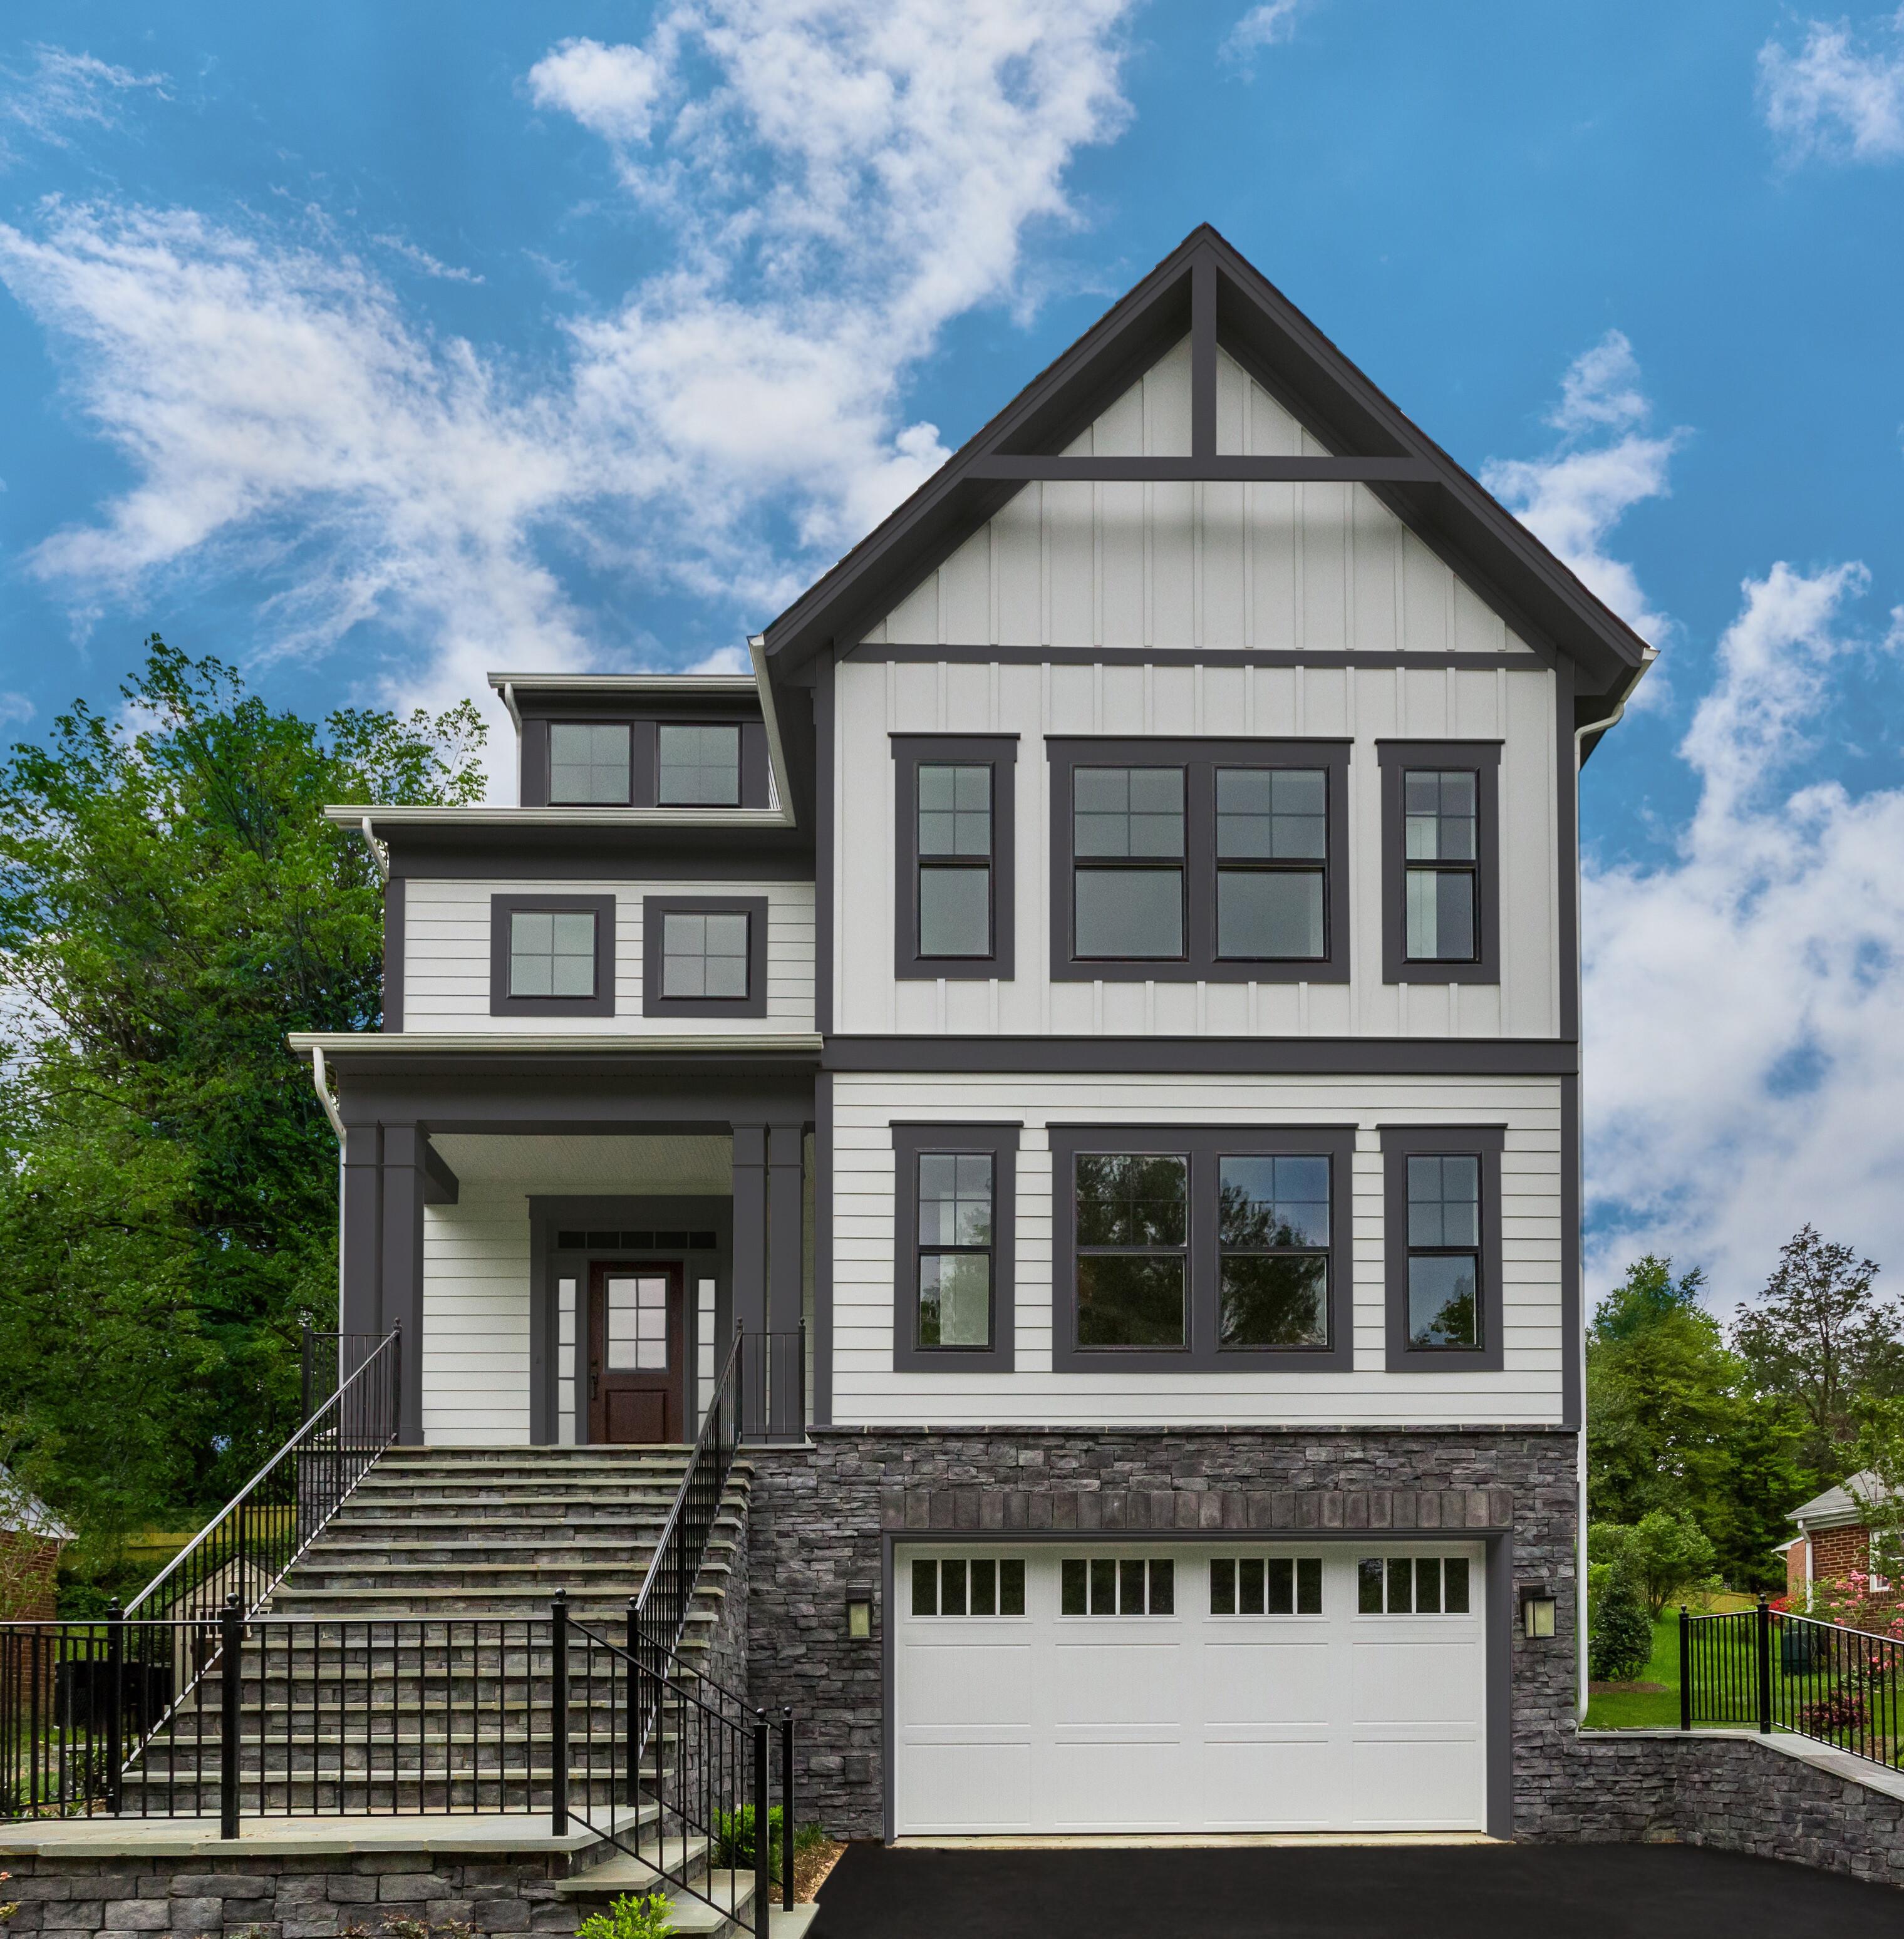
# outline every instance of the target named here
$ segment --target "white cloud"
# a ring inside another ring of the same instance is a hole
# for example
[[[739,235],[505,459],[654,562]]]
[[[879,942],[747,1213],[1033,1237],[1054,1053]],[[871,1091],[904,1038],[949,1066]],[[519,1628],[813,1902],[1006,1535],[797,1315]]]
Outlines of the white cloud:
[[[9,129],[56,147],[70,146],[75,123],[105,128],[117,123],[121,97],[133,90],[151,89],[165,97],[164,75],[139,74],[83,53],[78,54],[55,46],[39,44],[30,49],[31,62],[25,67],[0,65],[0,135]],[[4,144],[0,144],[0,164],[7,159]]]
[[[486,281],[483,275],[464,267],[446,263],[418,245],[399,236],[381,233],[371,237],[370,240],[396,255],[424,274],[434,279],[480,285]]]
[[[563,41],[526,78],[540,107],[571,114],[610,145],[605,161],[666,242],[618,303],[571,317],[567,367],[532,382],[474,345],[431,334],[327,227],[306,236],[187,211],[48,203],[33,223],[0,229],[0,277],[50,331],[76,404],[131,466],[134,482],[93,522],[43,540],[31,565],[84,605],[166,573],[264,571],[281,589],[265,616],[286,650],[312,650],[373,617],[414,640],[425,668],[399,677],[405,698],[462,692],[485,663],[602,664],[623,653],[568,599],[552,561],[565,546],[623,585],[689,592],[732,616],[735,633],[760,624],[944,460],[937,429],[905,413],[905,385],[949,321],[981,304],[1018,300],[1028,232],[1074,221],[1063,178],[1080,146],[1110,138],[1128,114],[1118,84],[1126,0],[670,0],[639,47]],[[425,269],[421,251],[374,237]],[[614,623],[639,632],[623,600]]]
[[[1627,510],[1647,499],[1669,495],[1668,462],[1683,433],[1650,435],[1640,428],[1651,415],[1630,343],[1622,332],[1613,330],[1574,361],[1563,379],[1561,397],[1546,420],[1563,434],[1559,445],[1543,459],[1489,461],[1481,470],[1482,482],[1601,598],[1640,635],[1658,645],[1671,631],[1671,620],[1651,606],[1631,566],[1608,555],[1605,542]],[[1641,685],[1641,704],[1658,705],[1665,689],[1656,672]]]
[[[36,711],[34,703],[25,695],[16,691],[0,691],[0,726],[23,723],[32,718]]]
[[[1776,40],[1768,41],[1759,53],[1759,96],[1768,126],[1794,160],[1814,155],[1839,160],[1883,161],[1904,154],[1904,11],[1888,22],[1888,47],[1862,49],[1848,23],[1811,21],[1802,45],[1795,54]]]
[[[1252,67],[1255,55],[1264,48],[1290,41],[1294,38],[1299,17],[1310,3],[1310,0],[1264,0],[1252,7],[1235,23],[1219,50],[1223,59],[1246,68]]]
[[[1862,648],[1846,632],[1845,610],[1867,583],[1855,563],[1806,574],[1781,563],[1744,586],[1743,610],[1720,643],[1716,683],[1699,705],[1679,751],[1699,781],[1698,804],[1671,857],[1658,866],[1589,866],[1583,885],[1589,1206],[1614,1223],[1595,1262],[1603,1280],[1648,1248],[1707,1265],[1722,1307],[1762,1281],[1780,1243],[1805,1221],[1894,1266],[1904,1265],[1904,788],[1853,793],[1806,768],[1840,662]]]

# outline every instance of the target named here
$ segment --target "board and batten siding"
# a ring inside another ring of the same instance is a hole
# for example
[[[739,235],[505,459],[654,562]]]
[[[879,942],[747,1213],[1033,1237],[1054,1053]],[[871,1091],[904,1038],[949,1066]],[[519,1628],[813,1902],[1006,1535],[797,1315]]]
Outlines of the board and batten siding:
[[[809,883],[474,881],[413,878],[407,884],[404,921],[404,1029],[413,1032],[476,1030],[532,1033],[672,1032],[684,1027],[678,1019],[642,1016],[643,897],[648,895],[766,897],[768,905],[766,1016],[721,1020],[719,1028],[741,1035],[813,1028],[815,888]],[[490,1015],[491,898],[498,894],[546,894],[613,895],[616,903],[614,966],[616,1002],[614,1017],[541,1018],[531,1015]]]
[[[1556,1424],[1563,1412],[1561,1088],[1555,1079],[1348,1076],[1318,1079],[1100,1076],[989,1078],[840,1074],[834,1079],[833,1420],[836,1425],[1225,1425],[1243,1421],[1323,1424]],[[1053,1184],[1047,1126],[1053,1123],[1265,1126],[1351,1125],[1357,1129],[1352,1192],[1354,1370],[1333,1372],[1056,1373],[1052,1370]],[[1016,1371],[896,1372],[893,1368],[895,1168],[891,1126],[894,1119],[936,1123],[1007,1119],[1023,1124],[1016,1172]],[[1385,1371],[1383,1169],[1380,1125],[1502,1125],[1503,1368],[1498,1371],[1413,1374]]]
[[[445,1446],[527,1444],[530,1437],[530,1228],[527,1195],[491,1188],[464,1188],[456,1204],[425,1207],[422,1422],[427,1444]]]

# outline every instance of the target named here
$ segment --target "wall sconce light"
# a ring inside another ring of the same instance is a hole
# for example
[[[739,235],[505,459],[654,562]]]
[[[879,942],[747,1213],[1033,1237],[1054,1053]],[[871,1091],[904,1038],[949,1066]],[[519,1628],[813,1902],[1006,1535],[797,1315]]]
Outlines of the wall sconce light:
[[[869,1587],[857,1587],[848,1589],[845,1601],[848,1638],[855,1640],[870,1639],[873,1634],[873,1593]]]
[[[1556,1634],[1557,1600],[1544,1585],[1537,1585],[1523,1589],[1521,1606],[1524,1636],[1530,1639],[1552,1639]]]

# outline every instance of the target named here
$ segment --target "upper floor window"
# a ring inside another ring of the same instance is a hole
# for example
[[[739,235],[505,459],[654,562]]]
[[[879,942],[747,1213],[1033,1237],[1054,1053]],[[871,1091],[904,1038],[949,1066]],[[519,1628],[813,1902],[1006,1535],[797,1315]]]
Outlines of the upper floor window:
[[[1016,741],[1012,736],[894,735],[897,800],[895,970],[900,979],[988,979],[1013,976],[1013,799]]]
[[[550,724],[550,799],[553,805],[627,805],[631,799],[631,737],[628,723],[554,722]]]
[[[899,1124],[893,1127],[895,1168],[894,1361],[897,1368],[972,1367],[1010,1371],[1013,1362],[1013,1271],[1015,1244],[1015,1173],[1019,1128],[1016,1125],[976,1124],[932,1125]]]
[[[498,895],[491,898],[491,1015],[568,1016],[614,1014],[614,896]]]
[[[1290,1365],[1343,1367],[1351,1364],[1346,1320],[1351,1240],[1348,1219],[1334,1210],[1338,1192],[1345,1193],[1354,1133],[1346,1127],[1301,1130],[1053,1126],[1056,1286],[1053,1366],[1065,1371],[1115,1365],[1120,1371],[1235,1365],[1239,1355],[1285,1356]]]
[[[1381,1131],[1385,1173],[1385,1234],[1388,1309],[1387,1363],[1391,1371],[1496,1370],[1502,1365],[1502,1283],[1500,1199],[1503,1131],[1498,1126],[1470,1128],[1385,1126]]]
[[[657,730],[657,802],[661,805],[739,805],[741,801],[741,730],[738,725],[683,725],[663,723]]]
[[[754,1018],[766,1015],[768,899],[757,896],[680,896],[652,895],[643,898],[643,1014],[650,1017]]]
[[[1382,742],[1378,744],[1383,784],[1384,972],[1385,982],[1498,982],[1499,876],[1497,805],[1500,744]]]
[[[1052,738],[1052,976],[1058,980],[1345,981],[1348,973],[1345,741],[1107,740]]]

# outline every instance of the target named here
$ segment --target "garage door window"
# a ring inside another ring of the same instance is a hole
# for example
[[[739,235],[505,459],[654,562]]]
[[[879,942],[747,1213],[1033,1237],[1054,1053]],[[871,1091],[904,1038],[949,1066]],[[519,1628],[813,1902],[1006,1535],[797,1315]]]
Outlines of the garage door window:
[[[1072,1557],[1062,1561],[1060,1613],[1067,1616],[1165,1615],[1174,1614],[1173,1560],[1168,1558]]]
[[[915,1558],[912,1565],[912,1613],[915,1617],[1022,1616],[1025,1613],[1025,1564],[1022,1559]]]
[[[1252,1616],[1321,1614],[1322,1608],[1322,1565],[1321,1557],[1213,1557],[1210,1565],[1210,1609],[1212,1616]]]
[[[1363,1615],[1470,1614],[1470,1561],[1465,1557],[1391,1556],[1360,1558],[1357,1565],[1357,1611]]]

